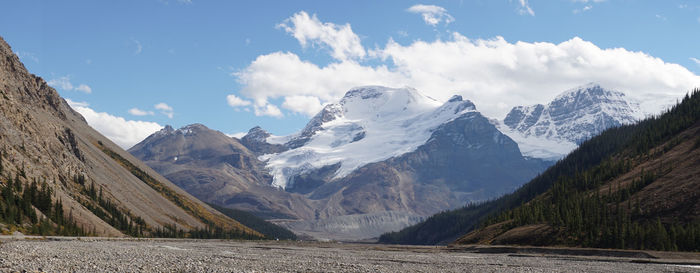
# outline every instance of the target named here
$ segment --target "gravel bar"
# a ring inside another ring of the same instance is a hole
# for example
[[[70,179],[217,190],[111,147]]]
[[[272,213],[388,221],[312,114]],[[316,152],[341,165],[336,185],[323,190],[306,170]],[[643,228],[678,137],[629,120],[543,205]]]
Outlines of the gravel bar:
[[[403,247],[378,245],[304,242],[271,242],[204,240],[121,240],[80,238],[68,240],[35,239],[9,240],[0,243],[0,272],[637,272],[700,272],[700,266],[689,264],[665,264],[642,262],[633,259],[604,257],[599,258],[553,255],[537,255],[455,252],[442,247]]]

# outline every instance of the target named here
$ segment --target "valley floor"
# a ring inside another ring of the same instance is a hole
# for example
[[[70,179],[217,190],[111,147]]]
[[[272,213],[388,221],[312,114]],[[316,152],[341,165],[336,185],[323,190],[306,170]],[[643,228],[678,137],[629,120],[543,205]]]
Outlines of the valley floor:
[[[578,256],[538,253],[531,250],[526,253],[506,253],[514,250],[492,249],[491,254],[475,253],[473,248],[425,247],[303,242],[270,242],[203,240],[75,238],[21,239],[6,236],[0,238],[0,272],[229,272],[696,272],[700,271],[700,261],[695,254],[666,254],[666,258],[631,258],[592,256]]]

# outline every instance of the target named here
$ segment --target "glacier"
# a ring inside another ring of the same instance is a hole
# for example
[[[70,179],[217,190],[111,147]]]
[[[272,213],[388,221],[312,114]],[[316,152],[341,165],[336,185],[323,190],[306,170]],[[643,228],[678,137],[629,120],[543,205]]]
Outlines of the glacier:
[[[273,186],[287,188],[293,184],[293,177],[307,171],[335,164],[340,164],[334,178],[344,177],[356,169],[366,164],[381,161],[413,151],[428,140],[435,128],[468,112],[477,112],[474,104],[468,100],[464,100],[458,95],[443,103],[427,96],[412,88],[392,88],[377,86],[365,86],[352,89],[337,103],[326,105],[322,111],[310,121],[301,133],[287,137],[271,136],[266,140],[270,143],[304,143],[282,153],[264,155],[259,158],[265,162],[273,177]]]

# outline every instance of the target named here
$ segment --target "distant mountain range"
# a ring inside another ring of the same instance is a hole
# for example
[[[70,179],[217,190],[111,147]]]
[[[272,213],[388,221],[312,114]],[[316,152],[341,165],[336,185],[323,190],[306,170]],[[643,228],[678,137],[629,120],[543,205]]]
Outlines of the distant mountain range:
[[[336,103],[328,104],[298,133],[287,136],[273,136],[260,127],[253,128],[240,141],[196,123],[177,130],[168,127],[152,135],[128,151],[190,193],[205,201],[226,207],[247,210],[281,223],[300,233],[318,238],[339,239],[364,239],[411,224],[437,212],[462,206],[467,203],[491,199],[514,190],[576,147],[578,143],[609,127],[634,122],[640,114],[622,93],[604,89],[594,83],[565,92],[547,105],[514,108],[504,121],[494,122],[481,115],[473,103],[458,96],[442,103],[410,88],[362,87],[351,89]]]

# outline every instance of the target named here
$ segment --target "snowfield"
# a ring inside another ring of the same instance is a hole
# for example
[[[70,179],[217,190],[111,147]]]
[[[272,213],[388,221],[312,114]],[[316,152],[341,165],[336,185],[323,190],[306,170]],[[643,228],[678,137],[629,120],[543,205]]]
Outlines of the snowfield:
[[[322,123],[303,146],[281,153],[261,156],[261,160],[267,161],[267,166],[274,177],[273,185],[282,188],[291,186],[290,178],[307,171],[339,163],[340,167],[335,174],[335,178],[343,177],[365,164],[381,161],[413,151],[428,140],[435,128],[466,113],[476,111],[474,103],[456,96],[443,104],[411,88],[402,88],[398,89],[374,86],[351,89],[338,104],[328,104],[321,113],[312,119],[311,124],[324,113],[332,119]],[[278,143],[295,137],[284,137],[272,136],[267,139],[268,143]]]

